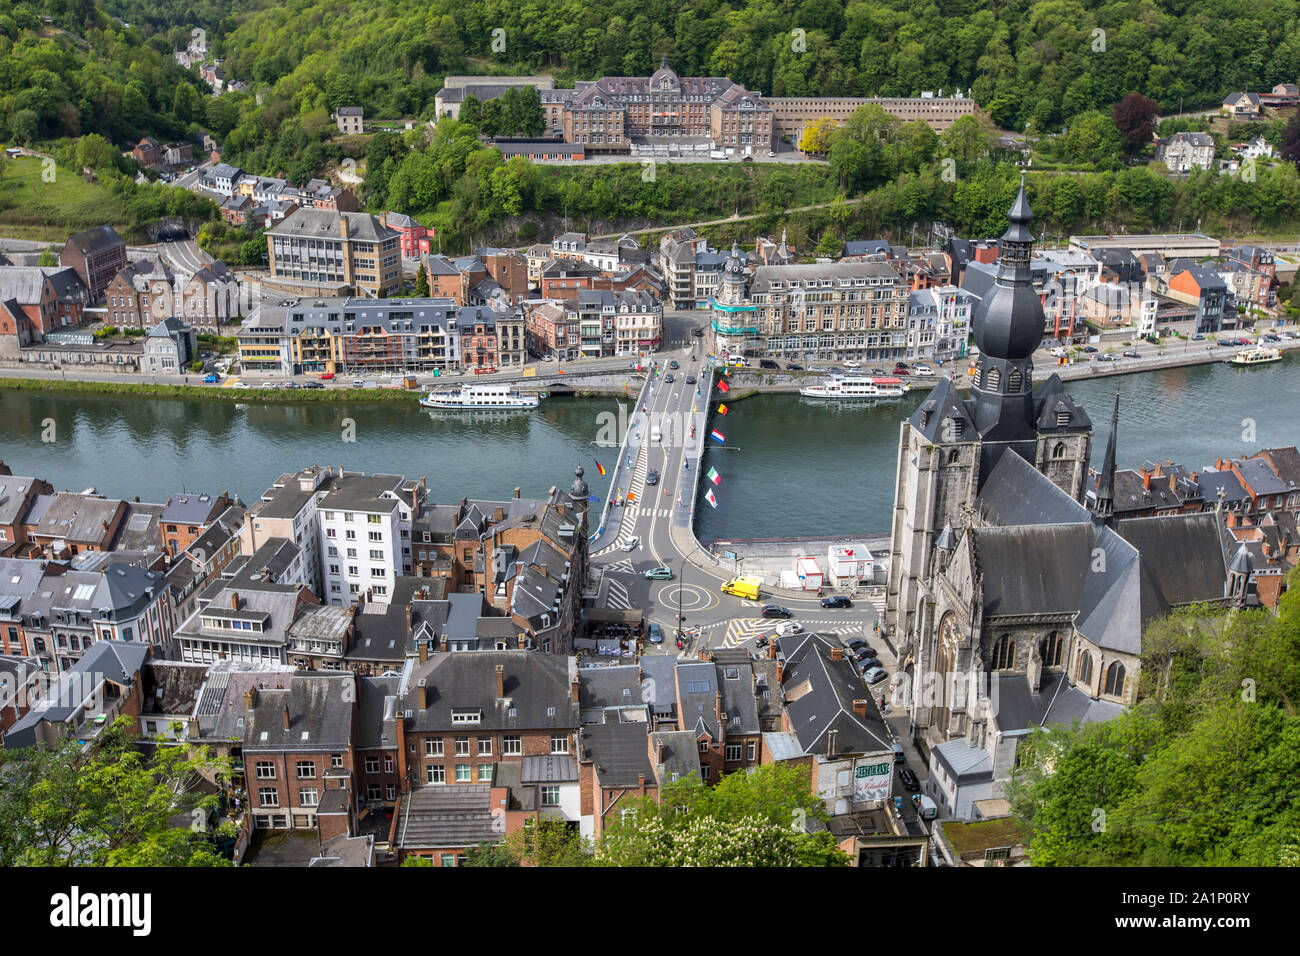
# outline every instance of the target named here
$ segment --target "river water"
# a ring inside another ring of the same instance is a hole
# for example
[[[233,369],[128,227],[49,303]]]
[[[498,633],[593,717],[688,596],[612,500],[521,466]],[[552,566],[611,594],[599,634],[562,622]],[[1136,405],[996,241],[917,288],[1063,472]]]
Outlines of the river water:
[[[612,471],[615,451],[594,444],[616,399],[552,398],[532,413],[438,413],[390,405],[258,404],[253,394],[245,409],[226,403],[31,392],[0,392],[0,456],[15,474],[44,476],[58,489],[96,488],[104,494],[160,502],[180,490],[237,493],[250,504],[281,474],[312,464],[428,478],[431,501],[451,502],[463,497],[507,497],[517,485],[525,496],[543,495],[551,485],[569,487],[574,466],[582,463],[593,495],[603,500],[609,483],[597,474],[596,460]],[[726,435],[726,447],[711,443],[703,466],[718,469],[717,510],[700,501],[697,532],[704,539],[866,534],[888,532],[900,422],[925,398],[919,389],[905,399],[873,406],[839,407],[807,402],[794,395],[765,394],[729,404],[729,415],[713,417],[713,425]],[[1120,394],[1119,466],[1136,467],[1147,459],[1171,459],[1195,468],[1265,447],[1300,444],[1300,353],[1292,353],[1282,363],[1246,370],[1208,364],[1066,384],[1095,421],[1094,465],[1104,453],[1113,395]],[[347,418],[355,424],[355,441],[344,441]]]

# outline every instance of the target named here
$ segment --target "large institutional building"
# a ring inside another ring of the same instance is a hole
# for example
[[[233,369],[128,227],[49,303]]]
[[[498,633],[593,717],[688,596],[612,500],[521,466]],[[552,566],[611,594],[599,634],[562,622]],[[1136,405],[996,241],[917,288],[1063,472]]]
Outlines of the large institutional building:
[[[1179,605],[1245,603],[1246,585],[1218,511],[1115,521],[1115,413],[1102,468],[1089,473],[1094,424],[1055,376],[1032,388],[1032,354],[1044,336],[1044,314],[1030,275],[1031,214],[1022,185],[1001,241],[996,283],[976,308],[971,322],[978,353],[971,397],[965,398],[944,378],[901,426],[884,631],[899,651],[901,691],[910,708],[917,745],[939,762],[977,768],[996,797],[1014,764],[1019,739],[1036,726],[1108,719],[1135,701],[1144,625]]]

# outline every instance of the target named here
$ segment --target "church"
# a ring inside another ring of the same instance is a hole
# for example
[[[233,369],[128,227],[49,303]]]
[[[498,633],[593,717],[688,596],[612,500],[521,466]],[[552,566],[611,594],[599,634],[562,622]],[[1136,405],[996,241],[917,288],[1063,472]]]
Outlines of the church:
[[[1232,568],[1234,547],[1216,511],[1115,521],[1113,505],[1118,397],[1101,469],[1090,479],[1094,424],[1055,374],[1034,388],[1032,355],[1044,337],[1045,315],[1030,276],[1032,215],[1022,182],[1000,245],[997,279],[972,316],[976,368],[969,397],[962,397],[948,378],[940,382],[901,426],[884,630],[900,656],[895,696],[910,712],[915,743],[928,758],[938,748],[941,766],[957,766],[987,784],[984,796],[998,797],[1014,763],[1017,741],[1037,726],[1110,719],[1135,701],[1144,624],[1174,608],[1203,602],[1226,605],[1245,601],[1245,579]]]

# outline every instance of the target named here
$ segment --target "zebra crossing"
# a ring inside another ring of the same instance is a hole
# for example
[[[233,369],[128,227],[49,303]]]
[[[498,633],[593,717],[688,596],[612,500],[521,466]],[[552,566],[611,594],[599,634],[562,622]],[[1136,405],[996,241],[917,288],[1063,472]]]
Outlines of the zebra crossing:
[[[645,488],[645,479],[648,472],[648,450],[643,446],[638,452],[629,486],[629,491],[633,499],[631,503],[626,503],[619,508],[619,535],[613,543],[592,555],[593,557],[606,554],[621,549],[635,534],[635,530]]]
[[[781,621],[759,617],[757,618],[736,618],[723,622],[718,622],[714,627],[725,625],[725,633],[719,645],[725,648],[735,648],[761,635],[774,636]],[[862,636],[864,631],[862,623],[845,624],[842,619],[837,620],[799,620],[805,632],[812,632],[847,636],[851,635]]]

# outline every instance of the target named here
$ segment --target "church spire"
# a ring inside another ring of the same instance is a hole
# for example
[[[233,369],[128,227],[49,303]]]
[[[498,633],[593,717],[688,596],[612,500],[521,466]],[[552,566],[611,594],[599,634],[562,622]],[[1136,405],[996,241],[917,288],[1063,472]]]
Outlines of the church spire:
[[[1101,469],[1098,475],[1096,494],[1093,505],[1094,516],[1099,522],[1109,523],[1113,520],[1114,498],[1114,486],[1116,466],[1116,453],[1119,401],[1118,390],[1115,397],[1110,433]]]

